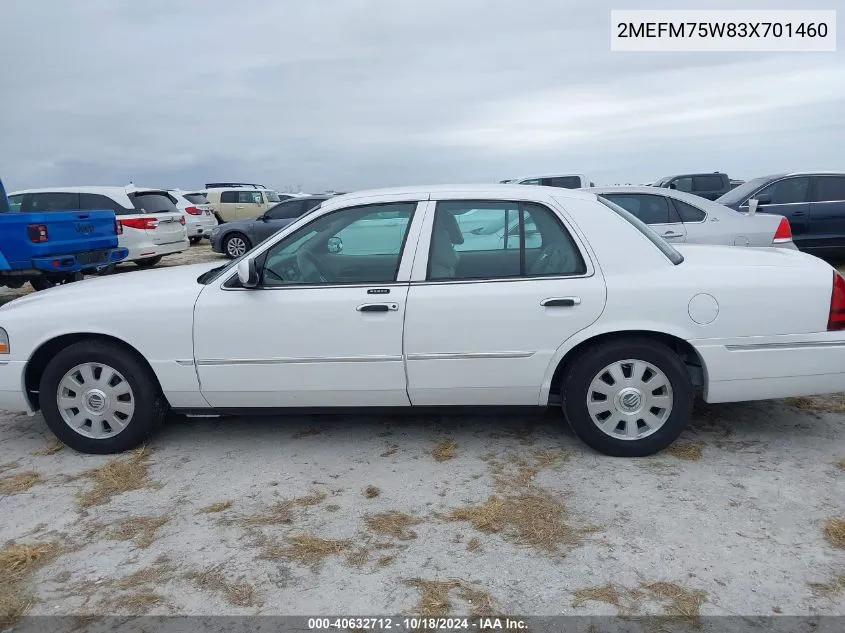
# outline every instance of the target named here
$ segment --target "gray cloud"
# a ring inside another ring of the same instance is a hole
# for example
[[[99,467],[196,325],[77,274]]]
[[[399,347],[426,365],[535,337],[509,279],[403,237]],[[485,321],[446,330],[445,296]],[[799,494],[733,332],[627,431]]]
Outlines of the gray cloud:
[[[4,0],[0,37],[4,98],[0,103],[0,174],[10,188],[59,184],[122,184],[131,179],[142,185],[196,187],[211,179],[254,179],[279,188],[298,185],[313,190],[497,179],[536,172],[584,171],[598,182],[640,182],[676,171],[722,169],[741,178],[784,169],[839,168],[845,132],[840,119],[845,107],[845,67],[842,54],[680,54],[610,53],[610,0],[558,1],[345,0],[306,2],[203,0],[85,0]],[[755,1],[742,8],[794,8],[794,3]],[[625,8],[661,8],[652,2],[625,2]],[[733,2],[709,2],[707,8],[732,8]]]

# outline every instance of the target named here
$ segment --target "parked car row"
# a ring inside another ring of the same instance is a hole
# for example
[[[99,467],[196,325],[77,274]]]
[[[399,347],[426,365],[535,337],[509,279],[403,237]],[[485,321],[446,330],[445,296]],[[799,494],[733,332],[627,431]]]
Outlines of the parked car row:
[[[793,249],[673,244],[600,192],[505,185],[463,185],[365,191],[329,198],[231,262],[174,267],[122,277],[109,277],[15,300],[0,308],[0,409],[41,412],[49,427],[69,447],[89,453],[113,453],[137,446],[159,427],[168,410],[199,415],[275,413],[290,409],[411,408],[466,406],[557,408],[583,442],[608,455],[639,456],[655,453],[675,441],[690,419],[695,398],[711,403],[776,398],[845,390],[845,279],[828,263]],[[683,217],[683,192],[667,189],[662,201]]]

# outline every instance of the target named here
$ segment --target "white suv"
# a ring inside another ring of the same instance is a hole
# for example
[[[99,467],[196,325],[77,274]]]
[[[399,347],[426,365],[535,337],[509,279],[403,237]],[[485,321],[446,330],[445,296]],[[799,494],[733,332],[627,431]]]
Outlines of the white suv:
[[[119,246],[127,248],[130,252],[124,261],[131,261],[142,268],[156,265],[166,255],[180,252],[189,248],[184,218],[166,190],[142,188],[131,185],[124,187],[61,187],[32,189],[13,192],[8,196],[24,209],[32,207],[40,195],[60,193],[68,194],[68,210],[113,210],[124,231],[119,237]]]
[[[170,195],[177,207],[184,217],[188,238],[191,244],[198,244],[204,237],[208,238],[218,223],[214,215],[213,207],[202,192],[187,192],[179,190],[169,190]]]

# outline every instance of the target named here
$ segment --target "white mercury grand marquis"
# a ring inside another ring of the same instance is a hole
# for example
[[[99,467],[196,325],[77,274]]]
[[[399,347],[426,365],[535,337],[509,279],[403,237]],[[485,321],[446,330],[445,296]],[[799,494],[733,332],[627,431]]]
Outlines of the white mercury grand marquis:
[[[597,451],[616,456],[643,456],[661,450],[677,438],[690,418],[695,396],[712,403],[845,391],[845,281],[827,262],[793,250],[720,246],[671,246],[624,209],[589,192],[519,185],[470,185],[403,188],[359,192],[331,198],[231,263],[191,265],[87,280],[20,298],[0,308],[0,408],[41,413],[59,439],[77,451],[114,453],[139,445],[159,426],[168,410],[196,414],[278,413],[282,410],[448,406],[559,406],[575,433]],[[493,241],[479,227],[509,227]]]

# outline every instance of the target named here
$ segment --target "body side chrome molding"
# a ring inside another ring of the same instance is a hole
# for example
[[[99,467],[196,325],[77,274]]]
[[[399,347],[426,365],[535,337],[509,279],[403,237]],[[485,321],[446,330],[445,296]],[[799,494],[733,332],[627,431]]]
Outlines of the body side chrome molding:
[[[773,343],[750,344],[740,345],[727,345],[725,346],[728,351],[752,351],[777,350],[814,348],[827,347],[845,347],[845,341],[832,341],[828,342],[822,341],[815,341],[811,342]]]
[[[408,354],[406,356],[407,360],[411,361],[428,360],[456,360],[479,359],[507,359],[530,358],[537,352],[531,351],[506,351],[504,352],[455,353],[430,353]]]
[[[265,365],[288,364],[333,363],[385,362],[399,362],[403,360],[402,356],[382,355],[369,355],[365,356],[313,357],[290,357],[255,359],[197,359],[197,366],[241,365]]]

